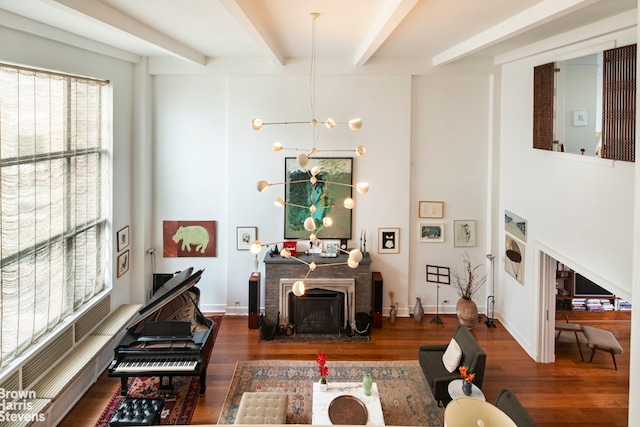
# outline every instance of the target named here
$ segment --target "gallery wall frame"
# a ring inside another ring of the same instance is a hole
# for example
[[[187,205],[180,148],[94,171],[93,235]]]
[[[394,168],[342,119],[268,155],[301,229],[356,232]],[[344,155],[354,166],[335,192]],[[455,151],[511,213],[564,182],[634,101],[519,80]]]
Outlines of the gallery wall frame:
[[[352,239],[352,210],[343,207],[342,201],[352,197],[352,178],[353,158],[347,157],[315,157],[310,160],[309,169],[300,168],[296,157],[286,157],[285,162],[285,181],[289,184],[285,186],[284,227],[284,239],[305,239],[309,237],[309,232],[304,227],[304,220],[309,217],[309,206],[319,203],[312,215],[316,222],[321,224],[324,217],[329,216],[333,219],[333,226],[320,229],[317,233],[318,239]],[[311,166],[318,166],[321,172],[314,176],[317,180],[315,185],[310,182],[311,174],[310,170]]]
[[[400,228],[378,228],[378,253],[383,254],[395,254],[399,253],[399,248]]]
[[[119,252],[128,247],[130,242],[129,230],[129,226],[128,225],[117,231],[116,235],[117,247],[117,251]]]
[[[127,250],[117,256],[117,278],[119,278],[126,273],[129,269],[130,260],[129,259],[130,252],[131,251]]]
[[[213,220],[191,221],[185,221],[163,220],[163,257],[217,257],[217,221]]]
[[[253,241],[257,240],[257,227],[253,226],[242,226],[237,228],[237,250],[249,250]]]
[[[527,220],[512,212],[505,210],[505,231],[509,233],[516,238],[526,243],[527,239]]]
[[[444,242],[444,223],[420,223],[419,228],[420,233],[419,240],[420,242],[429,243],[440,243]]]
[[[525,257],[525,253],[526,245],[506,233],[505,238],[505,271],[515,279],[522,285],[524,285]]]
[[[454,247],[475,247],[477,244],[476,236],[477,234],[476,227],[477,223],[476,220],[454,220]]]
[[[439,219],[443,218],[444,210],[444,201],[419,201],[419,218],[435,218]]]

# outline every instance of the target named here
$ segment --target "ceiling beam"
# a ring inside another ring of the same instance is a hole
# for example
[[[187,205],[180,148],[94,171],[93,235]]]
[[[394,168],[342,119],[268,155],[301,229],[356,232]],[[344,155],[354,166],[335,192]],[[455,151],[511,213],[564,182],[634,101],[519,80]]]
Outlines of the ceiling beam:
[[[381,13],[369,32],[354,58],[354,62],[356,66],[364,66],[389,36],[409,13],[418,2],[418,0],[390,0],[385,5]]]
[[[95,41],[43,23],[3,10],[0,14],[0,26],[11,28],[16,30],[48,39],[89,51],[115,58],[132,63],[138,63],[142,60],[139,55]]]
[[[202,65],[206,65],[207,59],[205,55],[188,46],[169,37],[124,14],[97,0],[55,0],[56,2],[92,19],[101,23],[117,29],[145,41],[174,56]]]
[[[432,62],[433,66],[444,65],[470,55],[478,51],[544,24],[596,2],[598,0],[546,0],[530,8],[452,47],[433,57]]]
[[[272,62],[276,65],[283,66],[285,62],[284,56],[256,11],[249,2],[240,0],[218,0],[231,16],[260,49],[264,50]],[[244,6],[239,3],[244,3]]]

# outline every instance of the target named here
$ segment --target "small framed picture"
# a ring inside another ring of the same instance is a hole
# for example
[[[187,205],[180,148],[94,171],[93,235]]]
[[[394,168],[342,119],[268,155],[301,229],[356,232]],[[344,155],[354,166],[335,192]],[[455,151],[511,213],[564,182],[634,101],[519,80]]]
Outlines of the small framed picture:
[[[444,202],[440,201],[419,201],[419,218],[443,218],[443,214]]]
[[[454,220],[454,247],[475,247],[477,243],[476,242],[476,220]]]
[[[249,250],[251,246],[252,242],[254,242],[257,238],[257,227],[237,227],[237,250]]]
[[[126,251],[119,255],[118,254],[117,261],[117,276],[118,278],[125,274],[129,269],[129,250],[126,250]]]
[[[129,246],[130,239],[129,238],[129,227],[128,225],[118,231],[116,236],[117,242],[117,251],[119,252]]]
[[[324,248],[324,253],[331,254],[339,254],[340,252],[339,248],[340,248],[341,241],[339,240],[324,240],[323,243]]]
[[[420,242],[439,243],[444,241],[444,224],[440,223],[434,224],[421,223],[419,226],[420,234]]]
[[[399,253],[399,228],[378,228],[378,253],[385,254],[395,254]]]
[[[312,254],[318,254],[322,253],[323,245],[322,246],[322,241],[318,239],[309,242],[309,253]]]

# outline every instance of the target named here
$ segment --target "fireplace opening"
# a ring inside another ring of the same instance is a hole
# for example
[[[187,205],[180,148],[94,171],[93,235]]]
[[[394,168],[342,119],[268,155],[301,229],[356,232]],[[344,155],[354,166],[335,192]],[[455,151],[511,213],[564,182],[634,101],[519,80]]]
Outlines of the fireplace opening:
[[[293,313],[294,327],[295,332],[301,334],[339,334],[342,326],[345,324],[345,314],[344,310],[345,300],[345,294],[341,292],[337,292],[323,289],[310,289],[302,296],[298,297],[291,293],[289,297],[289,313]]]

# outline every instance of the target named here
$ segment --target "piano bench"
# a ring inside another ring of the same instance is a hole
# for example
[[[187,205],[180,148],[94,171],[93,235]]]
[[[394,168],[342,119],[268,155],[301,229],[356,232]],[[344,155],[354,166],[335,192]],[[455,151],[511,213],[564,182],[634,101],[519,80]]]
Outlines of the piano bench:
[[[164,406],[164,399],[140,398],[125,398],[121,403],[109,422],[109,426],[113,427],[126,426],[147,426],[160,425],[161,414]]]
[[[285,424],[288,401],[288,396],[286,393],[264,392],[245,392],[242,396],[235,420],[235,424]]]

